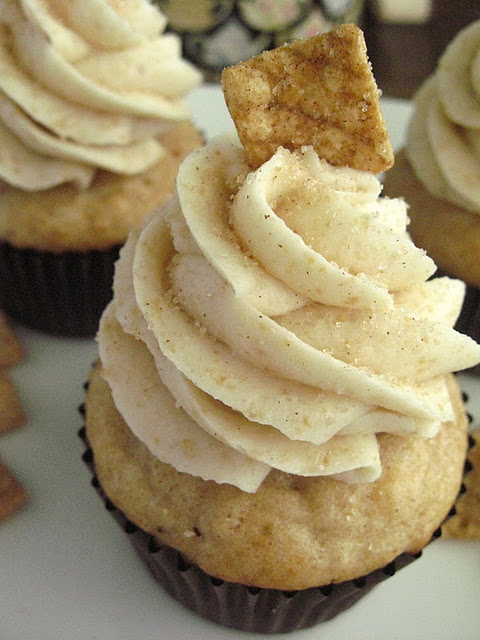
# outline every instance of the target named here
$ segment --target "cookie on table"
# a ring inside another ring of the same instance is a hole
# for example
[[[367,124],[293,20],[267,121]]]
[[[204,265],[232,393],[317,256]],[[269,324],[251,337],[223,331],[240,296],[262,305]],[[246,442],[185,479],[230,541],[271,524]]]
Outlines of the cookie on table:
[[[17,365],[25,358],[25,351],[17,336],[8,323],[4,315],[0,311],[0,434],[8,432],[20,427],[26,422],[27,417],[25,413],[17,390],[6,369]],[[0,459],[0,521],[11,514],[23,504],[27,498],[25,489],[4,463]]]

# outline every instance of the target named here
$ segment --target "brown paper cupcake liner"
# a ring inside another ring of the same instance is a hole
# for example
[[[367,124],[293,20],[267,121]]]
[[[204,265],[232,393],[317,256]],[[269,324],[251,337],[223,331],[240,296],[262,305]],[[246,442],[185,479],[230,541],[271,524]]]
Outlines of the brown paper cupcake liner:
[[[106,495],[95,474],[94,457],[86,437],[85,426],[78,432],[86,447],[83,458],[93,475],[92,484],[104,502],[106,508],[129,536],[136,551],[153,576],[173,598],[202,617],[222,626],[240,630],[266,634],[283,633],[306,628],[331,619],[352,606],[373,588],[422,555],[422,550],[418,554],[402,553],[387,565],[357,579],[296,591],[287,592],[273,589],[255,588],[214,578],[187,560],[175,549],[166,545],[161,545],[149,534],[131,522],[121,510],[117,508]],[[441,526],[434,533],[430,542],[441,536]],[[446,519],[456,514],[453,506]],[[464,472],[468,472],[471,467],[467,461]],[[79,412],[85,413],[83,404]],[[460,492],[466,491],[463,484]]]
[[[179,552],[169,547],[158,547],[148,534],[136,528],[130,535],[135,549],[156,580],[162,584],[168,593],[185,606],[208,620],[223,626],[258,633],[283,633],[306,628],[331,619],[354,604],[375,586],[414,560],[416,556],[405,554],[395,560],[386,567],[356,580],[297,591],[288,592],[271,589],[255,588],[216,579],[207,574],[197,566],[187,563]],[[120,515],[116,509],[113,513],[121,525]],[[129,531],[129,521],[124,525]]]
[[[119,253],[119,245],[107,250],[52,252],[29,249],[16,248],[6,243],[0,243],[0,307],[13,319],[26,326],[36,330],[54,335],[70,337],[93,337],[96,333],[101,314],[112,297],[112,289],[114,265]]]

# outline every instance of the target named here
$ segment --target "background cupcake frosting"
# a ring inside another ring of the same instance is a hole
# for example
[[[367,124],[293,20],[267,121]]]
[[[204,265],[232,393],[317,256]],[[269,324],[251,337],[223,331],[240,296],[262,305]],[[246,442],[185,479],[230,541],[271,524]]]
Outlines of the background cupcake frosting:
[[[0,141],[3,151],[0,160],[0,176],[6,183],[27,191],[46,189],[71,180],[86,189],[98,168],[125,175],[141,173],[160,160],[166,152],[157,137],[166,133],[173,124],[189,117],[189,109],[181,99],[201,81],[200,73],[190,64],[181,59],[180,43],[174,34],[164,34],[166,18],[148,2],[111,3],[94,0],[72,2],[28,0],[5,0],[0,7]]]
[[[406,149],[408,158],[418,178],[433,195],[475,213],[480,213],[480,192],[478,176],[480,161],[480,21],[476,21],[462,31],[450,44],[440,59],[435,73],[426,80],[414,98],[415,107],[408,131]]]

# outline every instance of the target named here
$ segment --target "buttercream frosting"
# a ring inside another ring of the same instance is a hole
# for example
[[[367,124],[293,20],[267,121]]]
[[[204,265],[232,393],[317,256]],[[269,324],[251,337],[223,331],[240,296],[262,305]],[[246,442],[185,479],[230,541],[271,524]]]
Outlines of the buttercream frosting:
[[[255,491],[271,468],[303,476],[330,476],[348,482],[374,481],[381,472],[376,433],[433,437],[443,422],[454,418],[444,374],[471,366],[480,359],[480,346],[452,329],[463,301],[464,283],[447,278],[429,279],[436,267],[424,251],[414,246],[407,233],[407,209],[403,200],[380,197],[381,186],[374,174],[327,164],[309,146],[294,152],[281,148],[257,170],[250,171],[237,140],[222,135],[189,156],[179,170],[176,197],[146,221],[142,229],[132,231],[115,269],[114,298],[102,317],[98,337],[103,374],[111,388],[115,404],[133,432],[158,458],[180,470],[216,482],[233,484],[245,491]]]
[[[200,72],[181,58],[180,40],[173,34],[165,33],[166,21],[162,13],[148,0],[5,0],[0,7],[0,179],[13,186],[29,191],[46,189],[71,180],[83,188],[89,186],[97,169],[128,175],[142,173],[166,154],[159,138],[176,123],[190,117],[190,111],[182,98],[201,81]]]
[[[418,178],[433,195],[475,213],[480,214],[480,21],[476,21],[461,31],[448,46],[440,59],[435,73],[426,80],[414,98],[414,109],[408,131],[406,149],[408,158]]]

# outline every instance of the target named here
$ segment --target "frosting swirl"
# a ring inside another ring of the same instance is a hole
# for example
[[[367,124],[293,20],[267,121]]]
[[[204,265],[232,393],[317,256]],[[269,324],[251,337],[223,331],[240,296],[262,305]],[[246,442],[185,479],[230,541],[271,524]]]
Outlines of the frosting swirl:
[[[116,406],[134,433],[163,461],[191,474],[255,491],[271,467],[302,476],[330,475],[348,482],[374,481],[381,471],[376,435],[379,431],[433,437],[441,423],[453,417],[444,374],[467,367],[480,359],[480,346],[452,329],[462,303],[464,284],[446,277],[427,281],[436,266],[408,237],[406,204],[401,199],[380,198],[381,187],[375,175],[348,168],[333,167],[319,158],[310,146],[293,153],[282,148],[257,171],[249,172],[242,149],[230,138],[220,137],[190,155],[182,165],[177,179],[177,197],[145,223],[142,231],[132,231],[117,263],[113,300],[103,315],[98,336],[104,377],[110,385]]]
[[[406,151],[410,162],[418,178],[433,195],[475,213],[480,213],[480,21],[476,21],[461,31],[448,46],[440,60],[434,74],[426,80],[414,98],[414,109],[407,136]]]
[[[0,157],[0,178],[10,185],[26,190],[43,190],[71,180],[83,188],[89,185],[97,168],[127,175],[142,173],[166,154],[158,138],[176,123],[189,117],[189,110],[182,98],[201,81],[199,72],[181,58],[180,43],[176,36],[164,33],[166,22],[164,16],[148,0],[126,0],[120,3],[113,0],[5,0],[0,6],[0,143],[3,151]]]

